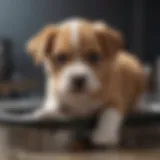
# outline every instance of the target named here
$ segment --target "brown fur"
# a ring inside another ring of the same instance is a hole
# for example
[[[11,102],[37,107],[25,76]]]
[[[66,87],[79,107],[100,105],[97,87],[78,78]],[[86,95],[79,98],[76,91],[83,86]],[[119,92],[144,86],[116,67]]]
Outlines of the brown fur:
[[[101,57],[101,61],[99,65],[95,67],[88,63],[93,69],[97,75],[103,86],[99,92],[92,96],[98,97],[105,102],[106,106],[115,107],[119,109],[123,114],[128,110],[128,106],[133,106],[144,92],[145,84],[145,78],[143,68],[141,64],[138,59],[126,52],[123,48],[123,39],[119,32],[101,22],[92,22],[84,20],[79,20],[81,27],[79,31],[80,33],[80,42],[77,50],[70,44],[68,24],[64,23],[57,25],[50,25],[46,27],[31,39],[27,45],[27,51],[32,55],[35,60],[42,63],[47,56],[52,68],[50,74],[53,74],[52,71],[54,72],[54,76],[58,81],[58,73],[60,72],[60,68],[56,67],[54,61],[54,57],[58,54],[62,53],[66,54],[70,57],[68,63],[71,62],[75,54],[79,54],[85,60],[86,55],[91,52],[97,52]],[[60,67],[66,67],[66,63],[65,65]]]

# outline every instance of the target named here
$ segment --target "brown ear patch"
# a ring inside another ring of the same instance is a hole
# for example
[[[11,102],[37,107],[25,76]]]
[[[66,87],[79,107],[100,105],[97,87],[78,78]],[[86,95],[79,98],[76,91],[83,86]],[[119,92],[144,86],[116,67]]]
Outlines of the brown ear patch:
[[[26,45],[26,49],[29,54],[30,55],[31,55],[35,62],[39,64],[39,63],[43,62],[43,59],[51,53],[53,49],[53,45],[56,33],[56,30],[54,26],[53,25],[49,25],[45,27],[39,32],[35,35],[28,41]]]
[[[98,36],[98,41],[99,41],[101,46],[102,46],[103,51],[104,51],[110,56],[115,55],[119,50],[123,49],[124,45],[124,41],[122,36],[121,33],[110,27],[106,25],[104,24],[106,23],[101,22],[98,22],[94,23],[94,28],[97,38]]]

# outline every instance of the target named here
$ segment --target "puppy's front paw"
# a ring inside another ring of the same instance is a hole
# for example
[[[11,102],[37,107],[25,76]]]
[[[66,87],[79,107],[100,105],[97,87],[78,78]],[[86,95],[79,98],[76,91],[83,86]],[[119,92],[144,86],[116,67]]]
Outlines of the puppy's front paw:
[[[35,118],[36,117],[43,119],[60,118],[62,117],[62,115],[60,111],[60,105],[58,101],[57,100],[53,100],[47,99],[49,100],[45,100],[43,105],[38,109],[36,110],[34,114],[35,114]]]
[[[51,111],[51,110],[44,107],[40,107],[42,108],[36,110],[33,114],[33,116],[37,119],[45,119],[49,118],[53,115],[53,111]]]
[[[34,117],[38,119],[49,119],[54,118],[61,117],[61,115],[59,111],[59,108],[57,107],[54,106],[56,105],[48,105],[48,103],[43,105],[34,112]]]
[[[120,128],[122,123],[123,117],[123,115],[117,110],[113,108],[110,108],[103,112],[101,116],[100,117],[98,124],[94,132],[93,133],[92,137],[92,141],[95,145],[99,145],[114,146],[118,145],[120,138]]]
[[[52,119],[61,120],[69,118],[68,116],[64,114],[58,109],[45,108],[41,108],[43,109],[38,110],[36,114],[35,112],[36,116],[40,117],[44,119]]]

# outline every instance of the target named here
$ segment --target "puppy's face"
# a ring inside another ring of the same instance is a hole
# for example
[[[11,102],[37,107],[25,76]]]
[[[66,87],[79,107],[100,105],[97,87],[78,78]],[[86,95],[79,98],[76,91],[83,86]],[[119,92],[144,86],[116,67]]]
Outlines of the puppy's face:
[[[78,95],[82,95],[86,94],[88,95],[99,92],[104,86],[105,73],[107,69],[106,66],[116,54],[121,47],[121,38],[119,34],[114,30],[110,28],[99,22],[95,23],[90,22],[83,20],[70,20],[55,26],[50,25],[46,27],[30,40],[27,46],[29,53],[33,56],[35,60],[39,62],[43,62],[47,71],[49,75],[53,77],[54,86],[57,92],[64,95],[69,94]]]

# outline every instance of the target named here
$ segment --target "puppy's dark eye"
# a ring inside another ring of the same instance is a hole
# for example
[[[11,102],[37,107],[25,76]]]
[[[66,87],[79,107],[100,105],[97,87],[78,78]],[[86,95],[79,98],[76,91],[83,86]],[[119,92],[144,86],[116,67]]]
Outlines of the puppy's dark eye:
[[[95,64],[97,64],[100,60],[100,55],[99,54],[95,52],[92,52],[88,54],[87,59],[90,63]]]
[[[55,56],[55,60],[56,64],[60,65],[66,63],[68,59],[68,56],[65,54],[59,54]]]

